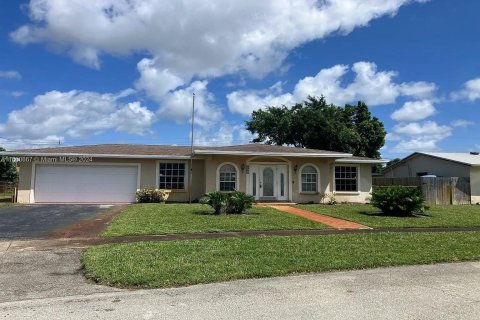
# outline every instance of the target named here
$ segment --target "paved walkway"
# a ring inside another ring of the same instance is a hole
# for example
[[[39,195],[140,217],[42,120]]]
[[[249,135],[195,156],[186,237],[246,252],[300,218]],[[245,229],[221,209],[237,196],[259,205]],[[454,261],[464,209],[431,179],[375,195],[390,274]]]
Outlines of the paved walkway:
[[[306,219],[324,224],[334,228],[338,230],[353,229],[371,229],[370,227],[349,221],[332,217],[293,207],[289,206],[271,205],[269,207],[295,215],[302,217]]]

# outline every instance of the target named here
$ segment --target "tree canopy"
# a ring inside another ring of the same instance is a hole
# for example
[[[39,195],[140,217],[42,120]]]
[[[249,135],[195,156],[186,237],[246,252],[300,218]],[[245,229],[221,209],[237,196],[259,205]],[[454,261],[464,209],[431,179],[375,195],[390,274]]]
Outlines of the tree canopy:
[[[367,105],[363,102],[359,102],[355,105],[348,105],[341,107],[327,103],[324,97],[310,97],[306,100],[291,107],[284,106],[278,107],[270,106],[263,110],[254,111],[250,120],[246,122],[246,128],[253,134],[258,136],[252,141],[278,145],[292,145],[300,147],[351,153],[356,156],[376,158],[380,157],[379,149],[384,145],[386,133],[383,123],[377,117],[372,117]]]
[[[12,182],[16,180],[17,174],[16,165],[8,158],[10,157],[4,157],[0,156],[0,181],[8,181]],[[4,148],[0,147],[0,152],[5,150]]]

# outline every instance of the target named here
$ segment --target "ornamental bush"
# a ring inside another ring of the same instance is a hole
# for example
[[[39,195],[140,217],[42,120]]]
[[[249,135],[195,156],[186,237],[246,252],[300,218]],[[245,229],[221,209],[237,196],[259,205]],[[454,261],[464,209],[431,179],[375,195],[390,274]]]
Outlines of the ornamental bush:
[[[227,199],[226,194],[218,191],[214,191],[214,192],[205,193],[200,200],[200,203],[209,205],[210,206],[214,209],[214,213],[218,215],[225,211],[225,208],[227,203]]]
[[[139,203],[164,203],[168,197],[169,193],[168,192],[164,190],[154,189],[142,189],[136,192],[136,202]]]
[[[254,197],[243,192],[237,191],[233,191],[227,195],[227,204],[226,211],[227,213],[236,214],[241,214],[245,212],[245,210],[251,208],[254,202]]]
[[[380,209],[384,214],[402,216],[410,216],[416,213],[424,213],[428,208],[425,203],[421,192],[417,187],[394,186],[389,186],[385,187],[375,187],[371,199],[371,205]]]
[[[251,208],[254,201],[254,197],[246,194],[246,193],[238,191],[234,191],[229,193],[225,193],[217,191],[213,192],[207,193],[200,199],[200,203],[210,205],[214,209],[214,213],[217,214],[225,213],[230,214],[240,214],[244,213],[246,209]]]

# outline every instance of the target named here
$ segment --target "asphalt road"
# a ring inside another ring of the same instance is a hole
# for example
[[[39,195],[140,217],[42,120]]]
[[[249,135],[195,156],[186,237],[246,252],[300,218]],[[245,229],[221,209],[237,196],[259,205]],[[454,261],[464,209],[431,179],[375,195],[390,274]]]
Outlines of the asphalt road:
[[[78,268],[79,250],[64,249],[60,251],[29,251],[0,253],[0,261],[10,261],[0,264],[0,287],[8,292],[0,296],[0,319],[182,319],[427,319],[480,319],[480,262],[474,262],[374,269],[368,270],[326,273],[266,279],[254,279],[170,289],[127,291],[93,285],[84,281]]]
[[[0,241],[11,240],[36,239],[42,239],[50,237],[54,232],[73,225],[81,221],[97,218],[104,213],[112,209],[112,205],[55,205],[23,205],[0,208]]]

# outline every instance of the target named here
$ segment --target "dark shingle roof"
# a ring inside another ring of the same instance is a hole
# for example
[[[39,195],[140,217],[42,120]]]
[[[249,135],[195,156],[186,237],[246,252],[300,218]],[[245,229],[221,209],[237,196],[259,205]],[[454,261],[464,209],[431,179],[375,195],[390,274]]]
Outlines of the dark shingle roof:
[[[63,147],[55,147],[35,149],[25,149],[12,151],[15,153],[34,153],[57,154],[78,154],[101,155],[146,155],[153,156],[157,155],[168,156],[190,156],[191,146],[144,145],[128,144],[103,144],[101,145],[67,146]],[[311,149],[259,144],[245,144],[247,145],[225,146],[220,147],[210,146],[195,146],[194,149],[197,153],[206,154],[219,152],[227,154],[231,152],[232,154],[239,153],[267,153],[276,154],[280,153],[293,154],[319,154],[345,157],[349,154],[339,152]]]

